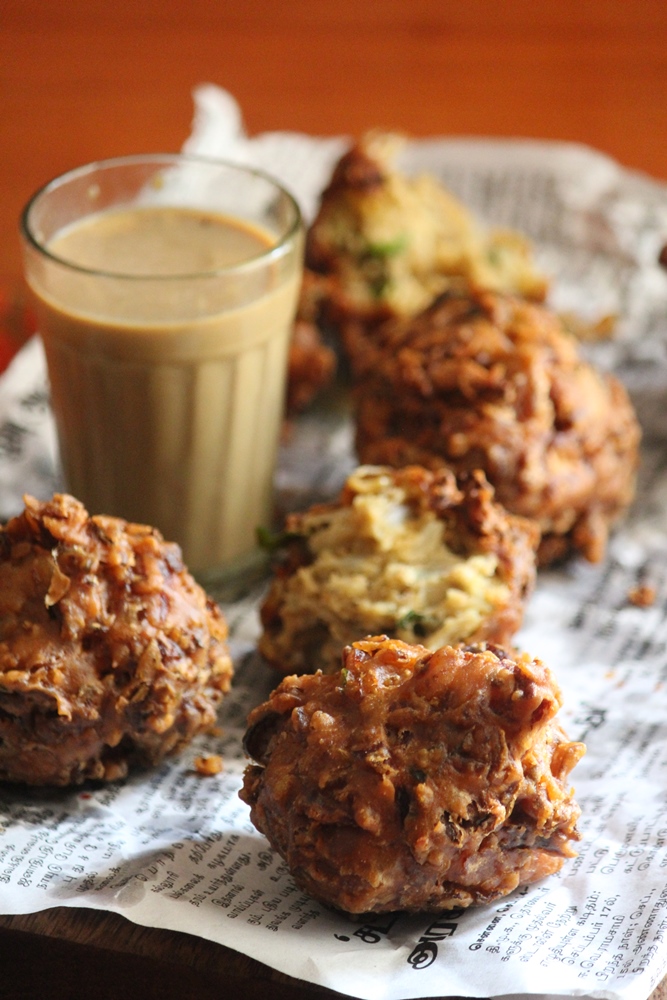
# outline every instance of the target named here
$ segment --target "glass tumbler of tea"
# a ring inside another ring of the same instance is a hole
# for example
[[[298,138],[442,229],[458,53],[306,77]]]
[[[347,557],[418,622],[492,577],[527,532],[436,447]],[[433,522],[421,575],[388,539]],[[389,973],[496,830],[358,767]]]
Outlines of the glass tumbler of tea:
[[[46,353],[52,403],[66,488],[94,514],[109,514],[157,527],[168,540],[180,543],[186,565],[202,582],[214,584],[239,579],[258,563],[257,529],[271,524],[273,480],[284,402],[288,351],[302,274],[303,226],[297,202],[278,182],[262,172],[234,164],[176,154],[132,156],[88,164],[50,182],[34,195],[23,212],[21,226],[25,271]]]

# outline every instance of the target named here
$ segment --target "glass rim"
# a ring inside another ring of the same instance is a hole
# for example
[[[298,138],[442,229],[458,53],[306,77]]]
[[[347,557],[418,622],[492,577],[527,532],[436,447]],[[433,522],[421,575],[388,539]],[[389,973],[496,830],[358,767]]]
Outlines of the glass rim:
[[[20,215],[19,228],[24,240],[45,258],[71,271],[85,276],[128,281],[163,282],[210,278],[241,273],[280,258],[286,253],[302,227],[303,219],[299,205],[294,196],[278,179],[262,169],[246,164],[224,159],[184,153],[145,153],[107,158],[90,162],[57,175],[38,188],[28,200]],[[142,163],[166,166],[170,164],[189,163],[212,167],[221,167],[241,175],[252,176],[268,183],[285,198],[292,208],[294,217],[292,223],[273,246],[240,262],[211,269],[170,274],[140,274],[85,267],[58,255],[48,249],[32,230],[30,223],[31,212],[40,199],[71,181],[83,178],[97,170],[121,166],[130,166]]]

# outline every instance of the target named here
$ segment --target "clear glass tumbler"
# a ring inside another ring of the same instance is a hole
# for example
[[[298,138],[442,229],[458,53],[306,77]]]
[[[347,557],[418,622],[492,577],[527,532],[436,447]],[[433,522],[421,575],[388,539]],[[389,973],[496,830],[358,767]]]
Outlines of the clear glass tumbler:
[[[180,543],[187,566],[205,583],[236,579],[258,560],[257,527],[271,524],[273,477],[283,410],[288,350],[302,273],[303,225],[294,198],[268,175],[242,166],[180,155],[145,155],[93,163],[55,179],[35,194],[23,212],[21,227],[25,267],[46,352],[52,401],[66,486],[93,513],[110,514],[158,527],[167,539]]]

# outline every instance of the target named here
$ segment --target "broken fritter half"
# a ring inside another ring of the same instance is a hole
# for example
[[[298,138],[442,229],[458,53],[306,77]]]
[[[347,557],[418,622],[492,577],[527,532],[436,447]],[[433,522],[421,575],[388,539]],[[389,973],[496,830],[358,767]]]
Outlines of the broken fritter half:
[[[531,245],[525,237],[511,230],[488,230],[430,173],[412,177],[403,174],[396,164],[404,139],[394,134],[374,131],[367,133],[346,152],[335,167],[330,182],[322,194],[319,209],[307,235],[306,262],[309,269],[326,278],[326,294],[329,318],[344,325],[351,318],[367,324],[389,317],[413,316],[428,306],[435,297],[447,290],[487,289],[512,293],[532,299],[543,300],[549,284],[534,262]]]
[[[266,659],[282,674],[338,670],[342,648],[361,635],[385,633],[412,643],[416,641],[434,649],[441,645],[486,640],[506,645],[521,625],[524,606],[535,582],[535,553],[540,534],[534,523],[509,514],[493,500],[493,491],[480,471],[456,477],[449,470],[429,471],[420,467],[399,468],[364,466],[350,474],[337,501],[288,516],[274,578],[260,610],[262,626],[259,648]]]

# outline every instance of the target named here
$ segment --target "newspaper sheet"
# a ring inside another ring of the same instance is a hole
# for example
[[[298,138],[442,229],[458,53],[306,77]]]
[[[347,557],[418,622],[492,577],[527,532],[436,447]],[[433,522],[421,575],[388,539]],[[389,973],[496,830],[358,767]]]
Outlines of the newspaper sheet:
[[[658,250],[667,240],[667,188],[627,172],[597,152],[560,144],[433,139],[410,143],[405,168],[435,172],[485,220],[519,227],[534,238],[542,265],[553,274],[552,304],[594,317],[611,312],[620,317],[614,340],[592,348],[596,363],[614,369],[630,388],[645,430],[638,500],[625,524],[617,531],[601,566],[574,561],[562,569],[541,573],[517,643],[552,667],[564,692],[562,720],[570,738],[587,742],[588,753],[572,775],[582,813],[579,853],[556,875],[491,905],[434,916],[391,915],[356,921],[327,910],[298,889],[282,861],[254,829],[238,793],[245,764],[240,743],[248,711],[268,694],[274,678],[255,650],[261,589],[224,608],[230,625],[236,680],[220,711],[221,735],[201,737],[183,755],[116,785],[57,791],[0,787],[0,913],[17,915],[63,905],[113,910],[140,924],[189,932],[238,950],[290,975],[368,1000],[453,996],[566,995],[645,1000],[667,972],[667,427],[667,277],[657,265]],[[45,498],[60,484],[42,347],[36,338],[24,348],[0,382],[0,519],[19,510],[23,491]],[[197,114],[188,150],[248,160],[284,177],[309,215],[344,140],[277,134],[245,138],[237,107],[227,93],[208,86],[196,92]],[[275,485],[283,508],[297,507],[334,494],[355,462],[350,415],[335,393],[297,421],[282,451]],[[193,761],[203,754],[222,754],[224,770],[211,778],[197,775]],[[647,607],[633,606],[628,595],[639,584],[655,589],[655,600]]]

